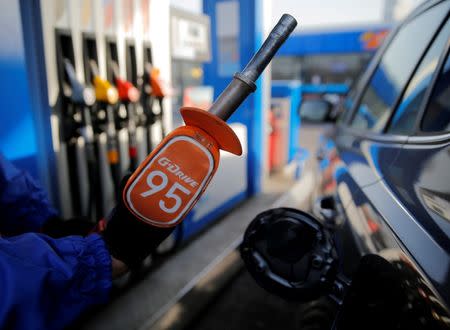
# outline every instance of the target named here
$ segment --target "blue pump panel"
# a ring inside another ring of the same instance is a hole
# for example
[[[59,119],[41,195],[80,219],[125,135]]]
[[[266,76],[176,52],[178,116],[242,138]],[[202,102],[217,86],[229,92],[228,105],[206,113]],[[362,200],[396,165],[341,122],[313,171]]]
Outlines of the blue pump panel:
[[[261,190],[261,180],[263,173],[263,124],[263,116],[262,101],[263,97],[262,78],[256,81],[257,90],[248,97],[228,121],[233,126],[240,126],[246,138],[239,137],[243,143],[244,155],[240,157],[229,155],[222,157],[218,172],[210,186],[199,202],[183,222],[181,231],[181,240],[188,239],[225,214],[242,201]],[[214,99],[216,99],[232,80],[234,73],[241,71],[262,43],[262,24],[259,13],[263,0],[238,1],[234,0],[203,0],[203,12],[211,18],[211,61],[203,65],[204,75],[203,84],[214,87]],[[230,170],[234,173],[241,186],[229,179],[231,174],[226,172]],[[220,174],[221,166],[224,173]]]
[[[299,148],[299,136],[301,121],[298,111],[302,101],[302,94],[336,94],[345,95],[348,91],[348,86],[345,84],[303,84],[297,81],[273,81],[271,89],[272,97],[277,98],[288,98],[290,101],[290,115],[288,147],[288,162],[293,161]]]
[[[302,56],[316,54],[344,54],[368,52],[375,52],[391,28],[389,25],[377,25],[377,26],[347,30],[320,31],[302,32],[291,36],[280,49],[276,56]]]
[[[298,113],[298,109],[300,105],[301,99],[301,84],[298,82],[292,82],[288,81],[284,82],[276,81],[272,82],[271,93],[272,98],[288,98],[290,101],[290,115],[288,147],[288,162],[291,162],[299,145],[298,146],[299,141],[300,117]]]
[[[2,29],[0,29],[0,39],[2,43],[0,50],[0,144],[0,151],[7,159],[12,160],[16,166],[27,171],[39,180],[39,175],[37,153],[38,152],[37,133],[32,105],[30,99],[30,93],[28,80],[20,12],[19,1],[7,1],[0,4],[0,19],[2,22]]]
[[[215,100],[231,81],[235,72],[242,70],[262,43],[263,37],[261,16],[259,12],[262,7],[263,0],[238,1],[234,0],[203,0],[203,12],[211,17],[211,37],[212,57],[211,62],[204,64],[204,84],[214,86],[214,98]],[[261,191],[261,178],[263,174],[262,144],[263,138],[263,115],[262,102],[263,98],[262,77],[256,81],[257,90],[248,97],[227,122],[232,123],[243,123],[247,128],[248,136],[247,187],[247,195],[250,196]]]

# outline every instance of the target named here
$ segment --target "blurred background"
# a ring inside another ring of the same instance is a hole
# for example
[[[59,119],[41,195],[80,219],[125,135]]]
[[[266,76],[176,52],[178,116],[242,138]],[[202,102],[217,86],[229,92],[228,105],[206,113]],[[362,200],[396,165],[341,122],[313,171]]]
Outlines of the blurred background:
[[[83,216],[95,223],[111,209],[115,202],[115,192],[123,175],[137,166],[168,132],[183,124],[179,111],[181,106],[194,106],[207,110],[235,74],[243,68],[284,12],[297,18],[298,25],[257,83],[257,89],[230,119],[231,126],[240,138],[245,151],[240,158],[223,152],[219,170],[203,198],[140,273],[117,284],[117,296],[110,305],[86,317],[76,327],[113,329],[136,328],[182,328],[180,320],[189,320],[189,327],[201,329],[245,329],[293,328],[298,307],[262,292],[242,271],[222,265],[231,257],[223,253],[235,247],[247,224],[259,211],[272,205],[299,180],[304,180],[302,191],[295,194],[295,206],[309,207],[314,181],[308,174],[315,165],[313,158],[318,137],[326,125],[302,125],[298,110],[303,101],[324,98],[335,106],[341,100],[395,25],[423,1],[419,0],[169,0],[12,0],[0,2],[0,112],[0,152],[18,167],[31,173],[46,189],[52,202],[64,218]],[[233,281],[217,303],[211,303],[208,292],[218,292],[223,288],[212,279],[202,284],[198,282],[205,269],[221,269],[218,273],[229,274]],[[210,317],[199,316],[195,313],[196,303],[211,304]],[[197,293],[187,301],[180,300],[187,291]],[[185,306],[194,306],[194,313]]]

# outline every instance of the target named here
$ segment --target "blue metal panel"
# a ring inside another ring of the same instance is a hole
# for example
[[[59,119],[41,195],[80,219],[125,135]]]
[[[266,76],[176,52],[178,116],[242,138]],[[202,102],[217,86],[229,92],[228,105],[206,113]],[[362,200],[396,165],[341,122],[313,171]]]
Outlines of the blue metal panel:
[[[28,94],[28,89],[26,77],[26,69],[24,63],[14,59],[10,59],[0,58],[0,75],[2,78],[0,81],[0,111],[2,120],[0,122],[0,149],[6,157],[12,160],[28,157],[36,154],[37,150],[35,136],[35,132],[31,110],[31,106]]]
[[[301,93],[320,94],[328,93],[331,94],[345,94],[347,93],[349,88],[348,85],[344,84],[303,84],[305,85],[301,85]]]
[[[2,42],[2,46],[0,50],[0,114],[1,118],[0,123],[0,150],[6,157],[14,162],[18,166],[28,171],[37,178],[39,175],[37,155],[38,149],[37,134],[31,101],[28,80],[22,31],[19,1],[13,1],[1,2],[0,9],[0,19],[2,22],[2,31],[0,35]]]
[[[249,109],[251,111],[250,115],[251,121],[248,126],[249,130],[248,177],[249,191],[250,195],[260,192],[262,189],[263,166],[264,162],[263,158],[264,152],[262,142],[264,138],[263,124],[264,116],[263,101],[264,97],[263,95],[264,77],[260,77],[256,82],[257,89],[250,99],[253,103],[253,107]],[[262,16],[263,17],[262,9],[264,0],[257,0],[253,1],[241,1],[246,4],[249,8],[242,8],[241,15],[241,25],[247,29],[249,39],[246,44],[246,39],[242,38],[243,45],[241,45],[241,66],[243,66],[250,60],[253,55],[260,47],[264,40]],[[244,13],[254,13],[249,21]]]
[[[290,98],[290,121],[289,126],[288,153],[288,162],[292,161],[299,146],[299,130],[301,121],[298,112],[298,108],[300,104],[301,100],[301,84],[294,82],[273,82],[271,90],[272,97],[286,98]]]
[[[289,127],[290,127],[289,141],[288,158],[288,162],[291,162],[294,158],[299,148],[299,135],[301,120],[298,110],[301,103],[301,90],[300,86],[295,88],[292,88],[291,93],[291,99],[290,118],[291,118]]]
[[[53,148],[50,119],[52,111],[48,101],[47,81],[45,63],[44,43],[42,29],[41,15],[35,14],[41,12],[40,5],[40,0],[20,0],[21,19],[24,42],[24,51],[26,63],[30,97],[36,132],[37,156],[37,167],[39,171],[39,178],[44,187],[46,187],[51,200],[56,201],[58,193],[57,181],[53,174],[56,173],[56,169],[55,154]]]
[[[322,94],[326,93],[333,94],[340,94],[345,95],[348,91],[348,86],[345,84],[320,84],[316,85],[310,84],[301,84],[300,82],[290,81],[273,81],[271,91],[273,97],[286,98],[290,98],[290,104],[289,143],[287,147],[288,149],[288,162],[293,161],[299,148],[299,134],[301,121],[298,110],[302,100],[302,95],[306,93],[309,94]]]
[[[248,195],[253,195],[261,190],[261,178],[263,174],[263,161],[262,157],[263,153],[262,147],[263,135],[262,83],[261,78],[256,82],[257,90],[254,94],[250,95],[230,119],[229,122],[239,122],[247,126],[248,138],[248,161],[247,166],[248,176]],[[263,0],[250,0],[248,1],[237,1],[239,5],[239,65],[241,69],[250,59],[261,44],[263,35],[262,32],[261,11]],[[221,92],[228,84],[231,80],[233,76],[225,77],[221,76],[218,71],[219,65],[218,61],[219,55],[218,41],[216,34],[217,29],[216,14],[216,4],[231,0],[203,0],[203,5],[204,13],[211,17],[212,53],[212,62],[204,64],[204,84],[214,86],[214,98],[217,98]]]
[[[213,86],[214,90],[214,99],[216,99],[220,93],[227,85],[229,81],[232,77],[221,77],[218,73],[218,41],[216,36],[217,24],[215,17],[216,15],[216,5],[217,1],[213,1],[203,0],[203,9],[204,13],[210,16],[211,32],[211,55],[212,53],[211,61],[203,65],[204,77],[204,84]]]
[[[351,31],[321,32],[302,33],[291,36],[280,49],[277,55],[280,56],[301,56],[315,54],[328,54],[351,53],[372,52],[377,49],[372,47],[370,43],[372,37],[377,37],[377,34],[382,34],[387,32],[391,27],[387,25],[383,25],[378,27],[367,29],[356,29]]]

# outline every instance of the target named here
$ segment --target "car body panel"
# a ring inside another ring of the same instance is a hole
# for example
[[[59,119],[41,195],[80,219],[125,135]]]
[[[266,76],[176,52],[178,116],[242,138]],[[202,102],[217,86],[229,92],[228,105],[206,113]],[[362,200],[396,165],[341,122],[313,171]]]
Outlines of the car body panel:
[[[450,133],[424,135],[414,131],[407,135],[392,135],[383,129],[373,132],[352,128],[349,124],[358,108],[362,94],[383,55],[386,45],[376,55],[368,70],[356,84],[343,104],[344,113],[334,129],[321,139],[317,155],[320,162],[320,195],[334,195],[340,213],[336,220],[336,243],[341,259],[341,271],[352,279],[353,283],[335,328],[342,329],[361,321],[377,317],[376,326],[382,326],[385,317],[384,328],[390,328],[389,318],[398,320],[394,327],[398,329],[450,329],[450,174]],[[406,97],[403,101],[401,90],[396,101],[392,101],[394,114],[408,106],[412,99]],[[429,1],[410,16],[414,17],[441,2],[447,13],[450,1]],[[378,255],[370,272],[361,271],[365,256]],[[426,84],[422,86],[431,90],[433,83],[428,75]],[[397,286],[382,285],[389,277]],[[381,306],[395,308],[395,315]],[[444,11],[441,28],[448,16]],[[399,88],[405,90],[410,80]],[[377,294],[374,290],[379,284],[381,289]],[[447,51],[444,47],[441,51],[443,58]],[[420,119],[421,111],[416,111],[415,115]],[[397,301],[399,305],[392,305],[391,301]],[[347,322],[349,317],[355,318],[352,322]],[[361,328],[373,328],[365,324]]]

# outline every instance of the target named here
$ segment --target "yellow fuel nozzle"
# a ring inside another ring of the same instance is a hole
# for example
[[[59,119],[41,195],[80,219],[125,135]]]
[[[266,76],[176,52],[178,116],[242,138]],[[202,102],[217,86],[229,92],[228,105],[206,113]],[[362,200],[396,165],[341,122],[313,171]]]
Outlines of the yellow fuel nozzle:
[[[117,89],[113,86],[112,86],[110,82],[96,75],[93,79],[93,83],[97,102],[98,101],[103,102],[110,104],[114,104],[118,102],[118,93]]]

